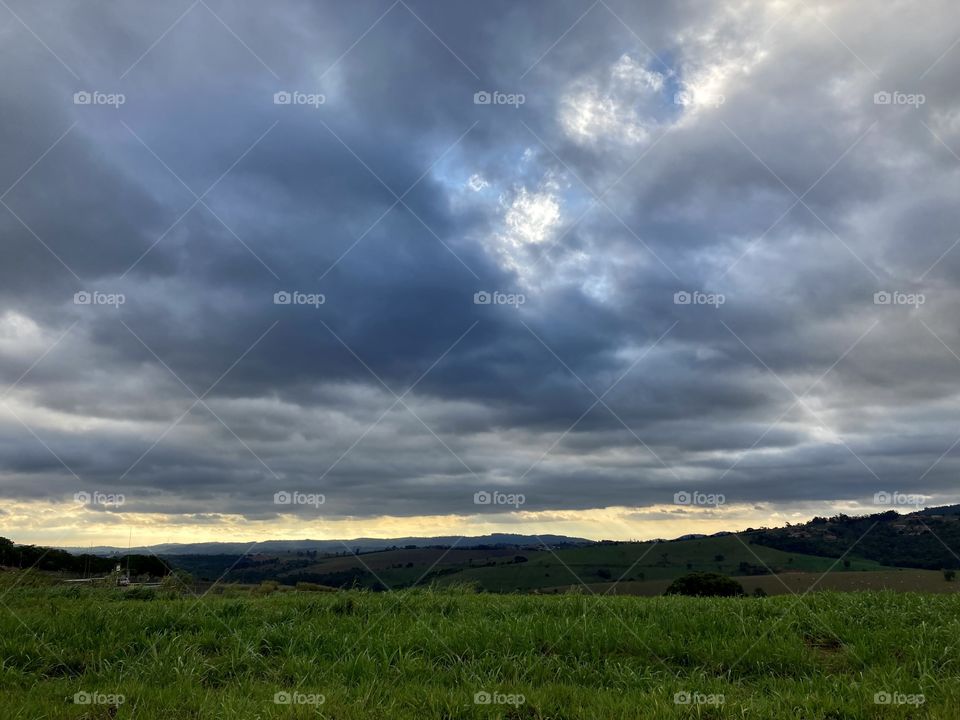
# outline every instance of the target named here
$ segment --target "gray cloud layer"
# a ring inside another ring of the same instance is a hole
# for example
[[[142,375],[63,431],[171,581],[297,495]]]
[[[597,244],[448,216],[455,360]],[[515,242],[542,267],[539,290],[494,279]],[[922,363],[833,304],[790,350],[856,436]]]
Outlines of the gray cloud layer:
[[[883,488],[955,499],[960,328],[955,323],[960,233],[960,83],[959,17],[948,2],[811,8],[777,3],[281,3],[262,8],[212,1],[151,6],[14,2],[0,15],[4,76],[0,87],[0,234],[0,381],[11,386],[0,412],[0,492],[9,499],[64,499],[83,486],[126,493],[129,509],[172,513],[217,512],[267,517],[280,487],[325,492],[330,516],[472,513],[477,488],[517,489],[533,510],[655,505],[685,486],[723,492],[729,500],[768,503],[864,498]],[[78,290],[124,294],[120,308],[74,304]],[[79,90],[124,94],[121,107],[73,104]],[[273,304],[278,290],[324,294],[320,307]],[[524,294],[522,306],[474,304],[480,290]],[[274,104],[279,90],[324,94],[320,106]],[[473,103],[480,90],[524,94],[522,106]],[[723,305],[676,304],[679,291],[723,294]],[[874,294],[923,294],[919,304],[876,304]]]

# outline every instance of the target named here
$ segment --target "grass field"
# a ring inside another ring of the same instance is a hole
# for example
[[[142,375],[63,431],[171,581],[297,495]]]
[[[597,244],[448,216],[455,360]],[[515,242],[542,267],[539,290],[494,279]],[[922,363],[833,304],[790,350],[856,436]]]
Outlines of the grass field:
[[[313,593],[293,591],[231,597],[213,593],[202,599],[171,597],[136,599],[129,591],[43,585],[14,572],[0,574],[0,712],[3,718],[223,718],[418,718],[736,718],[779,719],[956,718],[960,702],[960,596],[904,593],[818,593],[799,600],[792,596],[732,599],[598,597],[584,593],[549,596],[476,594],[457,590]],[[877,704],[877,693],[912,704]]]
[[[741,564],[745,563],[758,571],[789,571],[823,573],[829,570],[844,570],[842,562],[832,558],[785,552],[760,545],[752,545],[737,536],[725,536],[669,542],[600,544],[551,552],[537,552],[524,564],[500,564],[489,567],[470,568],[438,579],[439,583],[457,583],[472,582],[489,591],[508,591],[602,582],[607,579],[642,580],[670,580],[692,571],[717,572],[730,575],[742,575]],[[890,570],[873,561],[851,558],[849,571]]]
[[[960,593],[960,582],[945,582],[942,572],[924,570],[900,569],[848,572],[833,571],[828,573],[791,572],[775,575],[740,577],[735,578],[749,594],[759,587],[769,595],[796,594],[827,591],[874,591],[891,590],[901,592],[942,593]],[[670,578],[638,582],[633,581],[588,584],[589,591],[599,594],[650,596],[662,595],[671,582]],[[542,589],[547,593],[565,593],[578,585],[569,585]]]

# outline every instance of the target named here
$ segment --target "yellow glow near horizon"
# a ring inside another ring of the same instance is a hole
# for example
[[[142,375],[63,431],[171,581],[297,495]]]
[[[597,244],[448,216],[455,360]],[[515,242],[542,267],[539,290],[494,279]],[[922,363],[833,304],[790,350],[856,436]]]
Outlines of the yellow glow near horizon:
[[[669,539],[692,533],[710,534],[721,531],[739,531],[749,527],[774,526],[802,522],[817,514],[862,514],[876,509],[847,503],[824,503],[800,506],[725,505],[714,509],[667,505],[640,508],[618,507],[584,510],[526,511],[493,514],[355,518],[308,518],[290,515],[279,515],[263,519],[250,519],[239,515],[215,514],[176,515],[114,511],[92,511],[72,504],[22,503],[5,508],[0,534],[18,543],[71,547],[144,545],[167,543],[228,542],[260,542],[268,540],[426,537],[452,535],[474,536],[495,533],[511,533],[527,535],[565,535],[590,539],[629,540]]]

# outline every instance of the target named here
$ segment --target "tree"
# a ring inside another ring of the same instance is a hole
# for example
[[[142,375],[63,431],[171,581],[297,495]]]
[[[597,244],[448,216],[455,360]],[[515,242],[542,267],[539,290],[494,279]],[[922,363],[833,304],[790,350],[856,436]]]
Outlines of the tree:
[[[0,566],[13,566],[16,561],[16,552],[12,541],[4,537],[0,537]]]
[[[668,595],[677,595],[711,597],[732,597],[745,595],[745,591],[740,583],[727,576],[716,573],[709,573],[697,572],[685,575],[674,580],[664,593]]]

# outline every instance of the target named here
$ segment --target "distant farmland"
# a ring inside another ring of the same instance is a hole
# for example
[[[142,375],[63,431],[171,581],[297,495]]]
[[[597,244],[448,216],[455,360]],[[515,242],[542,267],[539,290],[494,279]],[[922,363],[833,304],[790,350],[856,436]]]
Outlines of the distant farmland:
[[[779,550],[752,543],[748,537],[730,535],[670,542],[606,543],[546,549],[542,547],[434,548],[399,549],[324,557],[308,557],[302,554],[255,554],[248,559],[237,556],[169,556],[170,563],[210,582],[222,577],[226,582],[257,583],[267,579],[290,585],[303,581],[335,586],[392,589],[431,584],[451,585],[470,584],[491,592],[528,591],[562,586],[621,581],[634,582],[669,580],[692,571],[716,572],[743,577],[778,573],[844,571],[887,571],[891,568],[874,561],[856,558],[840,559]]]

